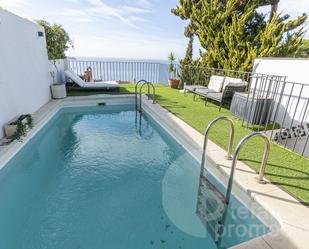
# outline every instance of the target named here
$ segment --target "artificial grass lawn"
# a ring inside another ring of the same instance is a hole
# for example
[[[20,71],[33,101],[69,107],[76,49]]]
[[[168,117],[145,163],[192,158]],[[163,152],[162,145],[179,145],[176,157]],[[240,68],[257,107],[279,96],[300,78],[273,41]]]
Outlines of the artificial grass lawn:
[[[229,110],[224,108],[219,112],[218,105],[209,102],[205,108],[203,100],[194,101],[191,93],[185,96],[177,90],[171,89],[165,86],[157,84],[156,89],[157,100],[159,104],[177,116],[202,133],[211,121],[220,115],[224,115],[228,116],[234,120],[236,132],[235,133],[234,148],[243,137],[252,131],[242,126],[242,121],[237,119],[230,114]],[[274,183],[279,185],[294,195],[305,204],[309,206],[309,160],[272,142],[266,173],[266,177]],[[257,171],[259,170],[261,159],[263,154],[264,146],[263,142],[261,138],[255,138],[247,143],[241,151],[239,159],[244,161],[251,167]],[[219,122],[212,130],[210,136],[211,140],[223,148],[227,149],[229,133],[229,126],[223,122]],[[122,84],[120,88],[119,92],[111,92],[115,94],[124,93],[134,93],[134,84]],[[75,96],[97,94],[107,92],[89,91],[76,91],[67,93],[70,96]]]

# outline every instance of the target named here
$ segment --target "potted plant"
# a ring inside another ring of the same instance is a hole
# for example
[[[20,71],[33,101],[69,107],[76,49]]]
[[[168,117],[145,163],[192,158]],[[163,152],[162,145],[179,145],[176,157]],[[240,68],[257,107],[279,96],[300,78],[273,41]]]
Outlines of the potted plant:
[[[23,114],[13,120],[4,126],[4,130],[5,134],[8,138],[20,140],[26,133],[29,128],[30,130],[33,126],[33,119],[31,115],[29,114]]]
[[[168,55],[169,64],[168,66],[170,74],[169,85],[171,88],[178,89],[180,82],[180,80],[176,78],[176,60],[175,56],[173,52],[171,52],[169,56]]]
[[[66,97],[67,96],[66,91],[66,89],[65,84],[60,84],[56,83],[56,79],[55,81],[56,75],[54,70],[50,70],[51,77],[53,78],[53,85],[52,83],[51,88],[52,98],[55,99],[62,99]],[[56,61],[54,59],[53,64],[54,66],[57,72],[58,72],[58,69],[56,65]]]

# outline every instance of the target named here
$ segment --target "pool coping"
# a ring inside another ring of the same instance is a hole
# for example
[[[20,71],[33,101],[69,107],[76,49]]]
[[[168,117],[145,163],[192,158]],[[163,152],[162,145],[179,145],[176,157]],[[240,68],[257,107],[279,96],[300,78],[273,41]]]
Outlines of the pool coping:
[[[273,232],[233,247],[233,249],[255,248],[260,249],[294,248],[305,249],[309,243],[309,222],[305,223],[304,221],[309,221],[309,209],[303,205],[297,200],[274,184],[268,183],[264,185],[256,182],[256,172],[244,163],[239,160],[234,180],[236,183],[250,198],[258,203],[270,213],[279,223],[281,227],[278,231]],[[130,104],[134,103],[134,95],[130,94],[118,95],[99,95],[72,97],[60,100],[52,100],[43,106],[33,114],[34,122],[34,127],[20,142],[15,141],[8,145],[4,146],[0,146],[0,169],[45,125],[62,107],[87,106],[92,106],[102,102],[108,105]],[[186,148],[199,163],[203,145],[203,135],[185,122],[158,104],[154,104],[143,95],[142,104],[143,110],[152,117],[182,145]],[[231,166],[231,162],[225,158],[226,151],[221,148],[210,140],[208,143],[207,155],[208,159],[216,167],[211,170],[218,170],[224,174],[229,175]]]

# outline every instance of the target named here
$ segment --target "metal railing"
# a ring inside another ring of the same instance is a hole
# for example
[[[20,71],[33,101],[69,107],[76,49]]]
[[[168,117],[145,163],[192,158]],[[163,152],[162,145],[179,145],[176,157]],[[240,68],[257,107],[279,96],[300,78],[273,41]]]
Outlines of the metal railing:
[[[209,132],[210,132],[212,127],[218,122],[223,120],[227,121],[230,125],[231,129],[228,147],[228,151],[226,157],[230,160],[232,159],[231,152],[232,154],[232,149],[234,138],[235,130],[234,123],[229,117],[225,116],[220,116],[213,120],[207,127],[205,131],[204,139],[202,156],[200,174],[199,191],[198,195],[200,195],[200,192],[202,180],[204,175],[205,164],[206,158],[206,153],[208,141]]]
[[[147,85],[148,89],[148,95],[147,93],[148,99],[149,101],[150,99],[150,86],[152,89],[152,95],[153,104],[155,104],[155,93],[156,95],[154,84],[150,83],[152,82],[147,82],[146,80],[142,80],[137,83],[136,82],[135,89],[135,103],[136,111],[142,112],[142,91],[145,85]],[[139,93],[139,107],[138,104],[138,96],[137,98],[138,91],[138,87],[140,84]],[[141,84],[143,85],[140,85]]]
[[[100,59],[102,60],[83,60],[71,58],[67,59],[69,69],[78,75],[83,76],[88,67],[92,68],[93,79],[97,81],[110,81],[131,82],[135,82],[144,79],[147,81],[157,83],[167,83],[171,75],[168,69],[168,64],[166,63],[153,62],[139,61],[115,61]]]
[[[231,170],[230,176],[227,188],[226,194],[226,198],[227,202],[229,202],[231,194],[234,176],[237,162],[240,150],[246,142],[250,139],[254,137],[262,137],[265,142],[265,147],[263,156],[260,169],[259,171],[258,182],[261,183],[265,183],[264,179],[263,178],[264,176],[267,163],[270,149],[270,142],[267,136],[264,134],[260,132],[253,132],[242,139],[238,144],[233,155]]]
[[[242,124],[244,127],[263,132],[272,140],[284,147],[305,156],[309,156],[309,148],[308,144],[309,136],[309,85],[293,82],[287,82],[286,77],[270,76],[262,77],[257,75],[250,83],[246,97],[246,101],[242,101],[238,94],[235,95],[231,107],[233,115],[236,109],[241,111],[235,115],[242,119]]]
[[[202,157],[200,174],[198,194],[198,200],[196,209],[196,213],[200,215],[200,207],[201,205],[199,199],[201,198],[203,191],[203,186],[207,186],[214,189],[210,191],[215,191],[215,195],[220,198],[224,205],[220,206],[222,210],[216,215],[218,215],[215,227],[215,241],[217,245],[221,244],[222,235],[227,215],[227,208],[229,204],[231,195],[232,187],[234,180],[235,171],[239,153],[240,150],[247,141],[254,137],[262,137],[265,142],[265,147],[262,161],[261,166],[259,171],[258,182],[261,183],[265,183],[264,178],[263,180],[266,167],[269,154],[270,146],[270,142],[266,135],[259,132],[255,132],[248,135],[241,140],[237,146],[233,155],[233,157],[231,156],[233,143],[234,139],[235,130],[234,123],[229,117],[225,116],[220,116],[215,119],[207,126],[204,137],[204,141]],[[225,195],[220,192],[217,188],[210,183],[204,175],[205,164],[206,158],[206,152],[208,140],[208,136],[211,129],[215,124],[221,120],[225,120],[230,124],[231,128],[228,147],[227,158],[232,160],[231,172],[229,178],[226,193]],[[207,214],[207,211],[204,213]],[[212,222],[212,220],[209,221]]]
[[[235,78],[239,78],[246,82],[248,86],[253,77],[258,75],[263,76],[268,76],[268,74],[257,74],[253,72],[242,71],[234,70],[230,70],[214,68],[211,68],[196,66],[187,65],[182,68],[182,70],[178,69],[178,73],[181,80],[185,83],[189,85],[197,85],[208,86],[209,81],[211,76],[215,75],[219,76]]]
[[[212,232],[214,233],[215,244],[220,245],[222,241],[222,235],[224,231],[224,226],[227,216],[227,211],[230,200],[232,188],[239,152],[245,143],[252,138],[257,137],[263,138],[265,145],[264,152],[259,172],[258,181],[260,183],[266,183],[264,180],[264,176],[270,149],[270,141],[266,135],[260,132],[254,132],[244,137],[238,144],[232,158],[232,149],[235,131],[234,123],[228,116],[220,116],[210,122],[205,131],[200,174],[196,212],[206,226],[212,228]],[[221,120],[225,120],[230,124],[231,128],[228,147],[227,158],[232,160],[231,170],[225,195],[220,192],[207,178],[204,174],[208,139],[209,132],[214,125]],[[210,210],[208,212],[208,205],[201,204],[204,200],[207,204],[207,200],[213,198],[217,198],[216,201],[212,201],[209,205]],[[212,194],[208,193],[207,191],[213,192]],[[211,227],[210,222],[214,223]],[[208,191],[203,190],[205,187]]]
[[[219,121],[223,120],[227,121],[230,125],[231,126],[230,139],[229,137],[228,151],[226,156],[228,159],[232,159],[231,152],[232,154],[232,149],[234,138],[235,131],[235,127],[234,123],[229,117],[225,116],[219,116],[211,122],[210,123],[207,127],[204,134],[203,155],[202,153],[202,156],[201,169],[204,169],[204,167],[206,156],[206,152],[209,134],[210,131],[213,126],[214,125]],[[201,171],[202,173],[202,170]]]
[[[263,179],[266,167],[269,154],[270,146],[270,142],[267,136],[260,132],[253,132],[242,139],[238,144],[233,155],[233,159],[231,168],[231,172],[229,178],[228,184],[225,197],[226,205],[228,205],[230,201],[231,193],[234,180],[235,171],[239,153],[243,145],[249,140],[254,137],[261,137],[264,139],[265,143],[265,147],[262,161],[261,166],[259,171],[258,182],[261,183],[265,183],[264,179]],[[224,228],[224,224],[226,223],[227,215],[228,212],[226,210],[223,213],[221,221],[219,224],[220,229],[217,243],[219,246],[222,242],[222,235]]]
[[[139,84],[143,84],[148,82],[145,80],[141,80],[139,81],[135,84],[135,107],[137,111],[138,109],[138,100],[137,102],[138,98],[138,88]],[[150,90],[148,85],[148,96],[149,94],[149,90]]]
[[[228,146],[227,159],[232,159],[231,155],[234,138],[235,130],[234,123],[229,117],[225,116],[220,116],[213,120],[207,127],[205,131],[203,148],[201,164],[199,183],[198,194],[196,209],[196,214],[201,218],[203,223],[206,222],[206,228],[208,221],[213,222],[213,219],[207,220],[209,214],[207,208],[207,204],[204,208],[201,203],[203,198],[202,196],[205,195],[205,201],[211,197],[207,197],[207,190],[206,192],[202,189],[206,187],[208,191],[212,191],[217,197],[220,201],[214,201],[215,205],[219,205],[214,207],[216,211],[218,209],[217,217],[211,217],[216,219],[215,223],[213,230],[215,243],[218,243],[221,232],[221,222],[223,217],[227,210],[228,203],[225,197],[207,178],[204,174],[207,148],[209,132],[210,132],[212,127],[218,122],[224,120],[229,123],[231,128]],[[203,211],[205,213],[203,216]]]

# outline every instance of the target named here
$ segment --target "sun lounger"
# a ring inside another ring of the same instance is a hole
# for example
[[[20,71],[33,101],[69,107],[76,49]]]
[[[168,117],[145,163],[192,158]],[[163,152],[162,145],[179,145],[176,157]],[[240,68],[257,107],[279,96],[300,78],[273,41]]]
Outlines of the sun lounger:
[[[110,89],[114,89],[119,87],[119,83],[115,81],[90,82],[86,82],[84,81],[77,75],[70,70],[65,70],[65,73],[68,78],[69,78],[80,87],[86,89],[97,90],[102,89],[106,89],[106,90]]]
[[[240,79],[235,78],[225,77],[223,81],[216,80],[216,82],[212,82],[213,84],[208,88],[203,88],[195,89],[194,93],[194,97],[197,95],[201,96],[205,98],[205,107],[207,104],[207,100],[210,99],[220,103],[219,111],[220,110],[221,112],[221,108],[224,103],[226,104],[230,104],[232,100],[233,96],[235,92],[244,92],[246,87],[246,86],[245,82]]]

